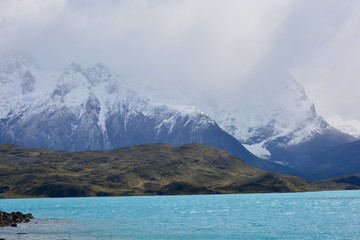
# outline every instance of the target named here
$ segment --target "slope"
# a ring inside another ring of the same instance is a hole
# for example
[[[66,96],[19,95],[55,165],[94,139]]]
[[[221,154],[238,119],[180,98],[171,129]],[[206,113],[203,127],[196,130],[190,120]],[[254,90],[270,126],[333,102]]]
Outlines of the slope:
[[[190,194],[232,193],[253,192],[286,192],[319,190],[307,180],[296,177],[271,173],[250,166],[237,157],[217,148],[196,144],[177,146],[162,144],[155,144],[134,146],[105,151],[93,151],[71,152],[40,149],[25,149],[9,144],[2,144],[0,148],[0,166],[2,170],[0,176],[1,187],[0,192],[0,197],[33,197],[37,196],[64,197],[78,196],[139,195]]]
[[[147,91],[143,88],[143,94],[159,101],[171,100],[177,103],[192,103],[199,107],[209,116],[216,121],[221,128],[241,142],[246,148],[257,156],[282,165],[295,169],[299,172],[305,173],[309,169],[314,168],[318,163],[314,155],[324,152],[343,144],[356,141],[356,138],[340,131],[328,124],[317,112],[314,105],[307,96],[305,90],[301,84],[288,74],[281,74],[277,79],[270,79],[261,73],[251,78],[242,80],[240,84],[241,88],[236,86],[229,87],[230,91],[222,95],[205,98],[184,93],[175,94],[174,98],[163,93],[163,97],[155,90]]]
[[[309,175],[314,176],[313,178],[317,179],[333,177],[338,176],[351,174],[360,172],[360,141],[356,141],[356,142],[345,144],[334,148],[321,154],[319,154],[315,157],[318,159],[319,165],[314,168],[310,169],[308,172]]]
[[[343,144],[355,141],[356,138],[340,131],[328,124],[317,112],[314,105],[308,98],[304,89],[301,84],[291,77],[286,75],[281,79],[274,79],[265,83],[259,79],[253,79],[250,85],[245,85],[237,94],[222,102],[218,102],[218,105],[201,106],[219,125],[223,129],[235,137],[249,150],[258,156],[284,165],[295,169],[301,172],[305,172],[309,169],[314,167],[318,164],[313,155],[326,151]]]

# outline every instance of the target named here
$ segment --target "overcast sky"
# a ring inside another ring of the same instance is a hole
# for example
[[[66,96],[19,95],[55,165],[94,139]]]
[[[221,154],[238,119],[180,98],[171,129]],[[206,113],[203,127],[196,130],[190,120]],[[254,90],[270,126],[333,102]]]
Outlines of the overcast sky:
[[[360,119],[360,31],[360,1],[355,0],[168,0],[46,0],[0,0],[0,54],[19,52],[32,56],[42,67],[60,70],[66,65],[74,61],[86,66],[90,66],[100,61],[125,77],[128,81],[133,80],[154,85],[166,89],[191,89],[192,94],[219,95],[224,94],[230,89],[241,89],[244,83],[253,77],[258,76],[264,84],[275,85],[277,79],[284,75],[290,75],[303,84],[309,97],[315,104],[319,113],[325,117],[340,115],[345,119]]]

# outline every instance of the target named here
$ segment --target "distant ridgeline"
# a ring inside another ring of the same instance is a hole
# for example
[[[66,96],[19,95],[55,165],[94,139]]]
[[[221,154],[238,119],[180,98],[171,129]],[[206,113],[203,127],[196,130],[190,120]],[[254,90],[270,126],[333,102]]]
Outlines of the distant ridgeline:
[[[0,148],[0,166],[1,170],[0,179],[0,197],[6,198],[23,197],[65,197],[98,196],[154,195],[189,194],[261,193],[270,192],[287,192],[310,191],[337,189],[360,189],[360,175],[355,175],[334,179],[318,181],[310,181],[297,177],[272,173],[252,167],[236,156],[214,147],[196,144],[179,146],[175,146],[164,144],[153,144],[128,147],[105,151],[92,151],[72,152],[41,149],[25,149],[9,144],[2,144]]]

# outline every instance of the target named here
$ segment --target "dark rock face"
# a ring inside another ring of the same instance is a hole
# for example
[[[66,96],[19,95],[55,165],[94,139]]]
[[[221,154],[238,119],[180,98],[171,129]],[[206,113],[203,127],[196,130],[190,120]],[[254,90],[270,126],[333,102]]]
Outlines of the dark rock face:
[[[8,226],[15,227],[17,226],[17,223],[28,222],[32,219],[34,218],[31,213],[25,214],[18,212],[7,213],[2,211],[0,211],[0,227]]]

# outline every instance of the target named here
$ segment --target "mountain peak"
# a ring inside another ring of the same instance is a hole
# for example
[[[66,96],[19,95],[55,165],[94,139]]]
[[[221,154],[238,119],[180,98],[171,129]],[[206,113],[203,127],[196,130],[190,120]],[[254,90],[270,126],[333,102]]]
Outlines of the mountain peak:
[[[82,88],[88,89],[90,88],[90,84],[88,79],[87,78],[86,73],[79,64],[75,63],[72,63],[66,67],[64,71],[59,78],[55,89],[53,92],[53,96],[58,95],[64,96],[65,95],[71,92],[75,89]]]
[[[94,86],[95,86],[102,82],[106,82],[116,74],[112,73],[110,69],[102,64],[103,63],[99,62],[92,67],[87,69],[87,72],[89,80],[92,84]]]
[[[101,69],[108,68],[101,63],[101,62],[99,62],[95,64],[93,68]]]
[[[31,67],[36,67],[34,63],[34,62],[27,58],[22,55],[16,54],[18,55],[13,55],[9,56],[1,61],[0,64],[0,72],[7,73],[5,74],[10,74],[16,72],[24,72],[26,68],[27,69]]]
[[[83,71],[81,66],[77,63],[73,62],[65,68],[65,72],[68,73],[74,73],[81,72]]]
[[[301,83],[297,81],[293,76],[286,81],[284,81],[282,86],[281,87],[283,92],[287,94],[285,95],[289,95],[285,97],[289,97],[291,96],[293,97],[295,101],[308,101],[308,97],[306,93],[304,88]]]
[[[277,86],[271,86],[271,90],[263,89],[261,84],[263,80],[254,80],[251,84],[251,90],[257,91],[263,94],[258,94],[256,98],[252,97],[250,101],[242,101],[242,98],[232,99],[233,102],[237,100],[238,104],[223,104],[213,109],[211,115],[224,130],[230,133],[244,144],[247,144],[253,150],[260,150],[257,152],[252,152],[259,155],[269,154],[267,147],[270,143],[275,142],[283,147],[292,146],[311,139],[314,134],[324,131],[330,126],[317,114],[313,103],[309,100],[303,87],[300,82],[296,81],[291,75],[286,75],[278,80]]]

